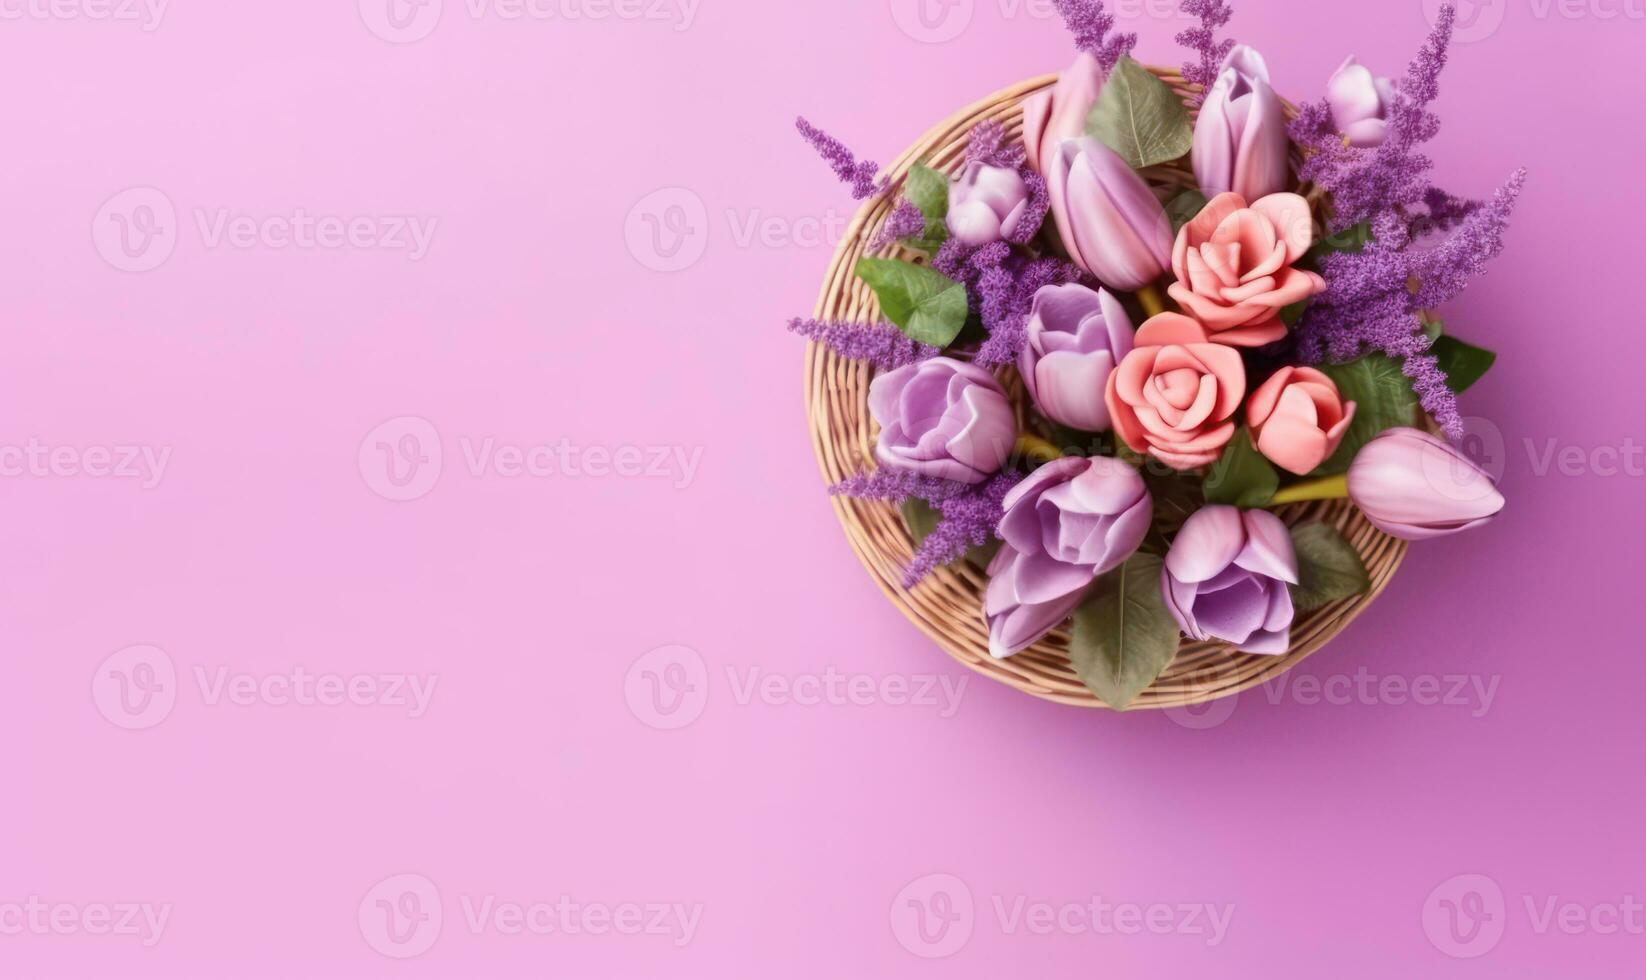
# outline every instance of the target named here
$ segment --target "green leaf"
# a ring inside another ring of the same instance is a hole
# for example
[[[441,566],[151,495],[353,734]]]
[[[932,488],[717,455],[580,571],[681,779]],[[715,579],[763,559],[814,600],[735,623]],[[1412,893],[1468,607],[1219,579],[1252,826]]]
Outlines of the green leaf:
[[[914,544],[917,549],[936,528],[941,517],[927,501],[912,497],[905,500],[899,507]],[[1001,546],[1000,540],[993,540],[986,544],[970,548],[963,559],[985,570]]]
[[[1312,475],[1334,475],[1344,473],[1361,447],[1388,428],[1414,425],[1418,401],[1409,379],[1403,374],[1400,362],[1381,354],[1371,354],[1353,361],[1321,368],[1337,385],[1344,400],[1356,402],[1355,416],[1338,450]]]
[[[1186,107],[1164,82],[1129,57],[1122,57],[1112,71],[1088,117],[1086,129],[1088,133],[1114,150],[1134,168],[1141,168],[1177,159],[1190,151],[1193,139],[1193,129]]]
[[[1208,471],[1203,487],[1206,502],[1213,504],[1226,504],[1248,509],[1263,507],[1271,500],[1279,486],[1279,474],[1254,446],[1247,430],[1242,429],[1230,441],[1219,458]]]
[[[1299,569],[1299,585],[1292,587],[1293,604],[1299,612],[1307,612],[1370,589],[1370,579],[1358,554],[1336,529],[1319,522],[1308,522],[1292,528],[1291,532]]]
[[[1468,344],[1450,336],[1440,336],[1433,342],[1430,352],[1437,356],[1439,368],[1447,374],[1447,385],[1456,393],[1462,393],[1476,383],[1494,364],[1497,356],[1494,352]]]
[[[1423,333],[1432,343],[1440,338],[1444,332],[1444,326],[1443,321],[1437,318],[1431,319],[1424,315],[1422,317]]]
[[[921,237],[905,239],[906,244],[933,255],[948,237],[946,222],[949,197],[949,179],[942,173],[922,163],[917,163],[910,170],[904,184],[903,196],[920,210],[925,218],[925,227]]]
[[[940,348],[948,346],[966,324],[968,303],[964,286],[931,269],[898,260],[868,257],[859,260],[855,271],[874,291],[885,315],[911,339]]]
[[[1111,707],[1123,710],[1162,673],[1177,653],[1180,629],[1167,608],[1162,594],[1162,560],[1157,556],[1140,552],[1099,580],[1092,594],[1075,613],[1070,657],[1078,675],[1090,690]]]

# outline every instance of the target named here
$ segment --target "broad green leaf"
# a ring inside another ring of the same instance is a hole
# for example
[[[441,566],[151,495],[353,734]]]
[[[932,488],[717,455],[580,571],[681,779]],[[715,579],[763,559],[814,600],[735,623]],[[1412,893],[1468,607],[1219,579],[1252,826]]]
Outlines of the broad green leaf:
[[[1162,559],[1139,551],[1117,569],[1099,579],[1091,595],[1075,613],[1070,657],[1078,675],[1090,690],[1111,707],[1123,710],[1162,673],[1178,651],[1179,627],[1168,610],[1162,594]]]
[[[1263,507],[1272,499],[1279,486],[1279,473],[1254,447],[1248,430],[1242,429],[1228,443],[1219,459],[1210,468],[1202,486],[1206,501],[1212,504],[1226,504],[1248,509]]]
[[[1129,57],[1122,57],[1113,69],[1087,119],[1086,132],[1114,150],[1134,168],[1141,168],[1177,159],[1190,151],[1193,140],[1192,124],[1186,107],[1164,82]]]
[[[1462,393],[1478,381],[1494,364],[1497,356],[1494,352],[1468,344],[1450,336],[1441,336],[1434,341],[1430,351],[1437,357],[1439,367],[1447,376],[1447,385],[1456,393]]]
[[[1370,579],[1358,554],[1336,529],[1319,522],[1308,522],[1292,528],[1291,532],[1299,569],[1299,585],[1292,587],[1293,604],[1299,612],[1306,612],[1363,592],[1370,588]]]
[[[1418,400],[1409,380],[1402,372],[1401,363],[1382,354],[1371,354],[1353,361],[1321,368],[1337,385],[1344,400],[1356,402],[1355,416],[1338,450],[1313,475],[1332,475],[1344,473],[1361,447],[1388,428],[1414,425]]]
[[[918,238],[905,239],[905,243],[933,255],[948,237],[946,224],[949,196],[949,179],[942,173],[922,163],[917,163],[911,169],[904,183],[903,196],[918,208],[926,219],[924,233]]]
[[[927,501],[912,497],[904,501],[900,509],[914,544],[917,549],[937,527],[941,517]],[[981,569],[985,569],[998,551],[1002,542],[998,540],[993,540],[986,544],[970,548],[963,558]]]
[[[968,303],[964,286],[931,269],[898,260],[868,257],[859,260],[855,271],[875,292],[885,316],[900,328],[904,334],[919,342],[942,348],[950,344],[966,324]]]

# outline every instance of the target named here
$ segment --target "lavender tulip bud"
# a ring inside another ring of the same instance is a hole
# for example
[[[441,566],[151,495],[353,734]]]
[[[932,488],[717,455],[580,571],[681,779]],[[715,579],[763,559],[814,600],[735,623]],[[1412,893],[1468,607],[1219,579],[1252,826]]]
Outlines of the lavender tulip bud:
[[[969,245],[981,246],[1012,236],[1028,208],[1031,195],[1023,179],[1015,170],[992,166],[973,160],[966,165],[949,189],[949,205],[946,222],[950,235]]]
[[[883,465],[969,484],[980,483],[999,470],[1014,450],[1017,434],[1016,417],[1003,389],[991,373],[974,365],[941,356],[920,361],[877,376],[869,386],[869,409],[881,428],[874,455]]]
[[[1348,140],[1351,146],[1369,148],[1379,146],[1386,137],[1387,116],[1395,101],[1396,87],[1388,78],[1376,77],[1351,55],[1332,76],[1326,85],[1326,99],[1331,109],[1336,127]]]
[[[1023,138],[1028,163],[1037,172],[1048,177],[1047,168],[1061,142],[1084,135],[1088,115],[1098,98],[1106,76],[1096,58],[1090,53],[1082,52],[1068,69],[1062,72],[1054,86],[1031,95],[1023,101]]]
[[[1202,103],[1193,136],[1192,165],[1202,192],[1209,197],[1233,191],[1249,202],[1286,190],[1289,182],[1287,123],[1280,98],[1271,87],[1267,66],[1259,52],[1241,44],[1229,52]]]
[[[1414,428],[1390,428],[1360,449],[1347,475],[1349,496],[1375,526],[1394,537],[1412,541],[1451,534],[1484,524],[1502,510],[1506,501],[1489,476],[1460,451],[1434,436]]]
[[[1298,583],[1298,567],[1290,534],[1285,524],[1273,514],[1259,510],[1243,511],[1227,505],[1209,505],[1191,515],[1172,541],[1161,576],[1166,605],[1186,635],[1200,641],[1218,639],[1235,644],[1243,652],[1272,655],[1285,653],[1290,647],[1289,631],[1295,614],[1289,586]]]
[[[1042,466],[1016,486],[1004,499],[1004,515],[998,529],[1004,544],[988,569],[990,577],[983,610],[990,629],[990,653],[997,658],[1006,658],[1030,646],[1071,616],[1096,577],[1119,566],[1139,547],[1152,521],[1153,503],[1139,471],[1113,457],[1064,457]]]
[[[1019,372],[1034,404],[1049,419],[1078,430],[1094,432],[1108,431],[1112,424],[1105,398],[1108,377],[1118,363],[1132,349],[1134,330],[1122,304],[1106,290],[1093,290],[1078,284],[1044,286],[1034,294],[1026,330],[1027,340],[1019,361]]]
[[[1173,239],[1171,224],[1157,198],[1133,168],[1110,148],[1089,136],[1062,142],[1048,165],[1046,176],[1051,208],[1060,237],[1072,260],[1109,287],[1127,292],[1156,281],[1171,262]]]

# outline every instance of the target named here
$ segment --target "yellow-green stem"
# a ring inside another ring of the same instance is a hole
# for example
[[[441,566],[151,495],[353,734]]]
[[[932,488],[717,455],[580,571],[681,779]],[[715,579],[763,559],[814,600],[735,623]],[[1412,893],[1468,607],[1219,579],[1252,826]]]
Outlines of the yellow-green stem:
[[[1063,453],[1055,446],[1049,442],[1035,435],[1024,433],[1019,435],[1015,448],[1018,456],[1045,462],[1049,462],[1062,457]]]
[[[1135,293],[1147,316],[1152,317],[1166,311],[1165,300],[1157,284],[1151,283],[1139,288]]]
[[[1309,501],[1340,499],[1348,496],[1347,476],[1338,475],[1297,484],[1281,490],[1275,494],[1269,505],[1274,506]]]

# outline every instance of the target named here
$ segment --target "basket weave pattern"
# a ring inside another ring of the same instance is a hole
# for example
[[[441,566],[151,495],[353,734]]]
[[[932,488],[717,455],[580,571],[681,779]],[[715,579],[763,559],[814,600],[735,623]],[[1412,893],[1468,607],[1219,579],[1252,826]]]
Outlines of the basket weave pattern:
[[[902,575],[914,552],[911,537],[895,504],[839,497],[832,500],[853,549],[891,601],[948,653],[972,669],[1037,697],[1069,705],[1105,707],[1078,679],[1067,656],[1069,634],[1060,629],[1022,653],[1001,661],[990,657],[982,607],[987,578],[965,561],[935,571],[909,591],[901,586]],[[1346,500],[1293,504],[1276,511],[1289,526],[1314,518],[1336,527],[1359,553],[1373,583],[1367,592],[1299,616],[1292,629],[1292,648],[1282,657],[1241,654],[1225,643],[1182,641],[1173,663],[1130,707],[1161,708],[1197,704],[1236,693],[1283,673],[1344,629],[1388,584],[1404,556],[1407,545],[1377,530]],[[951,175],[962,162],[970,130],[985,119],[999,120],[1013,139],[1021,137],[1022,99],[1056,82],[1056,74],[1021,82],[957,113],[928,132],[887,169],[893,191],[871,201],[855,216],[831,262],[814,315],[822,319],[872,323],[881,315],[872,291],[854,275],[854,268],[894,206],[910,166],[919,161]],[[842,358],[818,344],[807,345],[805,395],[815,451],[828,484],[874,468],[873,450],[877,429],[866,405],[873,367]],[[1144,172],[1152,186],[1194,188],[1194,175],[1181,166],[1164,165]],[[1192,93],[1175,70],[1150,68],[1183,98]],[[1028,410],[1020,385],[1010,385],[1021,421]]]

